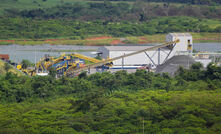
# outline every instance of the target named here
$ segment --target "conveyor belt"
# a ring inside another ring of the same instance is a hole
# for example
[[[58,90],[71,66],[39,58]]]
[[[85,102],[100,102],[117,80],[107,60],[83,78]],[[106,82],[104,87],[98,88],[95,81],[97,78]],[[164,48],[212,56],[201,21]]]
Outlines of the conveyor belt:
[[[71,55],[80,59],[82,59],[93,62],[94,63],[98,63],[102,61],[94,58],[89,57],[76,53]]]
[[[170,45],[175,44],[179,42],[179,40],[175,40],[177,41],[169,42],[159,45],[155,46],[142,50],[138,51],[128,54],[127,54],[117,57],[110,59],[106,59],[108,60],[101,61],[97,63],[85,66],[86,67],[75,69],[71,68],[67,71],[67,75],[70,76],[76,73],[86,70],[90,68],[92,68],[104,65],[113,61],[127,57],[131,56],[144,52],[154,50],[165,47]]]

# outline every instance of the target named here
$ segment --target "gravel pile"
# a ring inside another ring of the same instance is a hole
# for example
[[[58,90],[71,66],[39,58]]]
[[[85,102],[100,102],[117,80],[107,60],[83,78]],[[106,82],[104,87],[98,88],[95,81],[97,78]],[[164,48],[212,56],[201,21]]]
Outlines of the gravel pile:
[[[194,59],[192,57],[184,55],[178,55],[180,56],[175,56],[168,60],[163,64],[158,66],[156,69],[156,73],[165,73],[163,72],[167,73],[166,72],[173,76],[174,74],[179,68],[181,66],[185,68],[189,68],[192,64],[196,63]]]

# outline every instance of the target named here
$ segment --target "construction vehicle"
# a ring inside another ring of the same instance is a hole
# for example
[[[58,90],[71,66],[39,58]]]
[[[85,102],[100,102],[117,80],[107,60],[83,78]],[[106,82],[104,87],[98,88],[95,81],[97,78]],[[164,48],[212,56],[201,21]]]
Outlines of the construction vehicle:
[[[66,55],[64,54],[57,58],[47,55],[41,59],[40,60],[36,65],[35,68],[31,68],[23,69],[21,65],[17,67],[19,69],[26,74],[32,76],[39,75],[43,76],[48,74],[50,69],[54,68],[56,71],[57,77],[64,76],[70,76],[70,77],[74,76],[78,74],[82,71],[88,70],[91,68],[98,68],[107,69],[113,65],[112,61],[120,59],[130,56],[131,56],[144,52],[154,50],[161,48],[170,46],[179,42],[179,40],[176,40],[176,41],[165,43],[161,45],[156,46],[142,50],[135,52],[110,59],[106,59],[100,60],[82,55],[77,53]]]

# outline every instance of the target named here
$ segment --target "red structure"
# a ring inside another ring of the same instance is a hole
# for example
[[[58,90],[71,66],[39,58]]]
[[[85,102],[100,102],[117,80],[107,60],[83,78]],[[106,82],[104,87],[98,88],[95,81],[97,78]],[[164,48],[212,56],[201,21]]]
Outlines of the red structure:
[[[7,54],[0,54],[0,59],[5,60],[5,61],[9,60],[9,55]]]

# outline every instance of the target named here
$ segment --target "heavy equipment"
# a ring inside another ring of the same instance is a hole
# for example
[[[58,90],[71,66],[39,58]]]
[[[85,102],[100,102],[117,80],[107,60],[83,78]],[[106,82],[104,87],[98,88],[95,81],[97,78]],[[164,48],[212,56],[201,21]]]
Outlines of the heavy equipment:
[[[159,45],[158,45],[148,48],[138,51],[123,55],[113,58],[104,60],[101,61],[93,64],[87,65],[83,67],[79,68],[69,68],[71,69],[67,70],[66,75],[70,77],[75,75],[82,71],[89,70],[91,69],[89,68],[94,68],[98,67],[105,68],[107,66],[111,66],[113,61],[121,59],[127,57],[135,55],[141,53],[148,51],[154,50],[158,50],[157,49],[166,47],[172,49],[173,49],[177,42],[178,43],[181,41],[178,39],[174,40],[176,41],[169,42]]]
[[[106,59],[100,60],[86,56],[76,53],[71,54],[67,55],[64,54],[57,58],[53,57],[51,57],[48,55],[40,59],[39,63],[38,61],[34,69],[22,69],[19,65],[20,70],[21,70],[25,73],[32,76],[39,75],[46,75],[48,74],[50,69],[54,68],[56,71],[57,77],[64,76],[64,75],[67,76],[71,77],[76,75],[80,73],[82,71],[88,70],[91,68],[98,68],[107,69],[112,66],[114,60],[116,60],[131,56],[144,52],[154,50],[165,47],[171,47],[171,49],[174,45],[175,44],[179,42],[179,40],[175,40],[177,41],[169,42],[159,45],[155,46],[142,50],[127,54],[117,57],[110,59]]]
[[[36,73],[37,75],[41,75],[43,73],[48,73],[50,69],[54,68],[56,70],[58,78],[59,77],[65,75],[66,75],[67,69],[68,71],[71,67],[73,69],[80,68],[84,67],[87,64],[97,63],[101,61],[102,60],[100,60],[86,56],[77,53],[73,53],[73,54],[66,55],[64,54],[57,58],[53,57],[51,57],[47,55],[39,61],[36,65]]]

